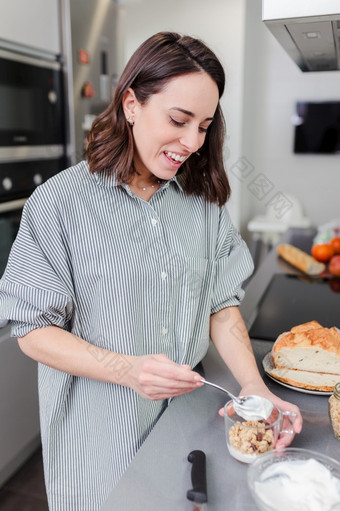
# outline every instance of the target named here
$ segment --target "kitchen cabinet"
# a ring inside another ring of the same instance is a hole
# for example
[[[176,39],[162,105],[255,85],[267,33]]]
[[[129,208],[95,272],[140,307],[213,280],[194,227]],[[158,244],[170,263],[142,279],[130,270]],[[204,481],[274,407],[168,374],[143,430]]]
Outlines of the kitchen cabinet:
[[[28,1],[18,0],[0,0],[0,44],[2,39],[49,52],[55,54],[61,54],[60,30],[59,9],[59,0],[32,0]]]
[[[0,330],[0,486],[12,475],[40,444],[40,436],[37,379],[37,363],[22,353],[15,338],[10,338],[10,327],[5,327]]]
[[[204,385],[195,391],[172,400],[161,418],[146,440],[123,476],[100,511],[143,509],[154,511],[192,510],[192,504],[186,498],[186,491],[192,488],[191,477],[191,465],[186,458],[192,450],[203,450],[206,455],[208,506],[209,511],[224,511],[229,508],[235,511],[247,511],[255,509],[256,505],[247,486],[247,465],[239,462],[231,457],[227,449],[223,419],[218,414],[218,409],[225,404],[226,399],[223,393]],[[311,449],[337,459],[339,451],[339,442],[334,436],[328,413],[328,396],[303,393],[286,387],[266,376],[262,367],[262,359],[270,350],[273,343],[260,339],[251,339],[258,367],[268,387],[281,398],[296,404],[300,408],[304,422],[302,432],[293,439],[292,447]],[[299,273],[278,258],[273,250],[267,257],[246,290],[246,297],[240,308],[245,320],[250,324],[264,292],[274,273]],[[204,376],[207,380],[212,381],[228,389],[236,395],[239,391],[239,386],[212,345],[203,361]],[[313,231],[307,229],[301,231],[305,236],[293,238],[295,244],[300,244],[301,248],[306,248]]]

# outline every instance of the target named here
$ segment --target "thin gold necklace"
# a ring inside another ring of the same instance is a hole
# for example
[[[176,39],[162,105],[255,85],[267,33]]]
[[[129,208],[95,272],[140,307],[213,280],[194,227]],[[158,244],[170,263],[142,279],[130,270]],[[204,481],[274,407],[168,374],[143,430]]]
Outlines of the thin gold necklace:
[[[161,180],[158,179],[155,183],[151,185],[145,186],[140,187],[131,183],[130,186],[132,185],[133,186],[140,190],[145,191],[149,188],[151,188],[153,189],[161,183]]]

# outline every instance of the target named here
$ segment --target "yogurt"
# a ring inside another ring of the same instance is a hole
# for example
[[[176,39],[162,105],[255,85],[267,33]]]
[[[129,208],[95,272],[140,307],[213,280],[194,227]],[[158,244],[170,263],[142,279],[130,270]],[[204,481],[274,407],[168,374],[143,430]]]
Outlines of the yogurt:
[[[233,406],[236,413],[247,421],[251,420],[255,421],[267,419],[271,414],[273,409],[273,405],[268,399],[254,395],[246,396],[246,400],[240,404],[233,400]]]
[[[299,460],[277,462],[264,470],[261,476],[261,480],[254,483],[255,492],[261,502],[269,506],[271,510],[276,511],[315,511],[340,511],[340,479],[332,475],[330,471],[323,465],[315,459]]]
[[[257,454],[253,453],[254,454],[243,453],[236,449],[228,442],[227,445],[230,455],[232,456],[239,461],[243,463],[252,463],[258,456]]]

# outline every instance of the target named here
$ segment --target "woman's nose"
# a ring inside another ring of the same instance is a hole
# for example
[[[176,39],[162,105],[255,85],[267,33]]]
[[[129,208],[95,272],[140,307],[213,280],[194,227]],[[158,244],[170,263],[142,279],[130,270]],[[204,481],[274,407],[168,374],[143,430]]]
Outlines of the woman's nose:
[[[180,143],[189,151],[192,153],[196,152],[202,145],[204,141],[204,138],[205,134],[192,129],[193,130],[188,130],[184,133],[182,135],[180,139]]]

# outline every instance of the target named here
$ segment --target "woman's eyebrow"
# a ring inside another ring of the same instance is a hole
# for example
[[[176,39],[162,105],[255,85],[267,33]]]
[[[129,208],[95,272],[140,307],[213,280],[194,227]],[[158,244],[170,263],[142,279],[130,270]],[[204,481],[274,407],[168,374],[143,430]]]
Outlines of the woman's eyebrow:
[[[172,110],[176,110],[185,114],[191,117],[195,117],[195,114],[193,112],[189,111],[186,110],[179,107],[173,107],[169,109]],[[215,119],[212,117],[208,117],[204,120],[209,121]]]

